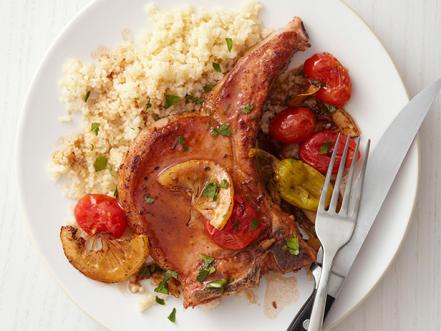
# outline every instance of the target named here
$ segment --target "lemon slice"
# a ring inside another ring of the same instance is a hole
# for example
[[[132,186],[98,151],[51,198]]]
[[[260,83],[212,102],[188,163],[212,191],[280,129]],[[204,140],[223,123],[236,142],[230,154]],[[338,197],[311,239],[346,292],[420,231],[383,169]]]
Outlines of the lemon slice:
[[[92,279],[107,283],[113,283],[125,280],[136,273],[141,267],[148,256],[148,243],[147,236],[143,235],[136,235],[130,239],[109,239],[103,236],[95,236],[84,239],[78,235],[78,229],[72,226],[62,226],[60,233],[60,237],[65,255],[71,264],[83,274]]]
[[[173,166],[167,169],[160,174],[157,179],[160,184],[171,189],[188,191],[192,198],[192,206],[209,221],[212,226],[218,229],[222,229],[227,222],[231,214],[233,207],[233,203],[234,189],[232,180],[226,169],[213,161],[205,160],[189,160]]]

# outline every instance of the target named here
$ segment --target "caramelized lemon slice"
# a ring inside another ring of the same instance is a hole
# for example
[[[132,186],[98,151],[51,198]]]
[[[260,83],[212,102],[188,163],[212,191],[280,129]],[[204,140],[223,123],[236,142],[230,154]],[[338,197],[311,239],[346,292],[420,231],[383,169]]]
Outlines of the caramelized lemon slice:
[[[125,280],[136,273],[141,267],[148,256],[148,243],[147,236],[143,235],[136,235],[131,239],[124,240],[120,239],[110,239],[99,236],[95,236],[85,239],[79,236],[75,227],[71,226],[62,226],[60,233],[60,237],[65,255],[71,264],[83,274],[92,279],[107,283],[113,283]]]
[[[187,191],[192,196],[192,206],[208,220],[212,226],[218,229],[222,229],[227,222],[232,212],[234,191],[232,180],[226,169],[213,161],[205,160],[191,160],[177,164],[167,169],[160,174],[157,179],[160,184],[168,188]]]

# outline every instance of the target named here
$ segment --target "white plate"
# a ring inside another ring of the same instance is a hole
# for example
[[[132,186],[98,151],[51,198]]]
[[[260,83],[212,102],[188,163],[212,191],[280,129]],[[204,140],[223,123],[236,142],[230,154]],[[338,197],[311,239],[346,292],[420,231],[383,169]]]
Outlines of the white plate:
[[[56,185],[50,181],[46,170],[50,154],[58,137],[73,129],[62,125],[56,120],[65,110],[58,100],[57,83],[63,61],[69,57],[88,58],[90,53],[100,45],[115,46],[121,39],[121,32],[128,27],[134,31],[147,26],[143,7],[146,0],[98,0],[82,11],[57,39],[42,63],[31,85],[21,120],[18,148],[19,182],[23,206],[36,243],[62,285],[73,299],[88,313],[110,329],[161,330],[189,330],[196,331],[219,330],[284,330],[310,293],[313,284],[302,271],[297,274],[299,297],[295,303],[281,311],[276,320],[270,320],[263,315],[262,306],[248,304],[244,298],[225,298],[216,310],[196,309],[184,310],[178,300],[170,300],[165,307],[157,305],[142,315],[134,310],[140,295],[133,295],[123,291],[121,287],[105,285],[88,279],[71,267],[63,254],[58,237],[59,227],[71,218],[69,206],[73,203],[64,198]],[[361,126],[364,137],[371,137],[374,145],[390,122],[408,100],[404,86],[388,54],[367,26],[347,7],[339,1],[299,0],[286,1],[264,0],[263,18],[265,25],[275,28],[283,26],[295,15],[302,16],[311,39],[312,47],[307,53],[295,55],[294,62],[299,63],[314,52],[325,50],[335,54],[349,70],[354,84],[353,96],[347,108]],[[328,325],[336,323],[362,300],[380,279],[398,250],[410,219],[417,187],[418,167],[418,152],[416,144],[409,155],[352,272],[347,281],[346,286],[328,318]],[[177,307],[177,324],[173,325],[166,318],[173,306]],[[218,0],[218,6],[233,7],[244,1]],[[214,6],[212,0],[189,0],[185,2],[207,6]],[[159,6],[163,8],[180,2],[175,0],[157,0]],[[258,296],[261,303],[265,284],[261,284]]]

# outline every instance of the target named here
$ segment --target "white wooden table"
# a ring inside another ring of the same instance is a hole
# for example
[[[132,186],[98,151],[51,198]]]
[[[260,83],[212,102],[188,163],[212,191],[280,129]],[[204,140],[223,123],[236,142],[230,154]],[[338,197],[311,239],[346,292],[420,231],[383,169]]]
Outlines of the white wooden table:
[[[47,48],[61,29],[89,0],[0,0],[0,190],[0,330],[105,330],[72,302],[58,285],[33,246],[21,212],[18,208],[15,170],[14,149],[17,121],[29,82]],[[335,331],[381,330],[415,330],[436,331],[441,330],[441,204],[441,103],[438,99],[420,132],[421,154],[421,168],[418,198],[413,218],[413,222],[398,254],[385,276],[371,294]],[[348,4],[362,17],[378,36],[392,56],[411,96],[441,75],[441,0],[345,0]]]

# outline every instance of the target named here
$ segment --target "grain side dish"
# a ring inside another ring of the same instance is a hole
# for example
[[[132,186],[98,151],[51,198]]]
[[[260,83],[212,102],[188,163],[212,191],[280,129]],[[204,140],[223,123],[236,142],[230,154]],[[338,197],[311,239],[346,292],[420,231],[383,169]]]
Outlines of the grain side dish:
[[[81,133],[63,138],[51,158],[50,171],[55,179],[61,179],[64,192],[69,198],[78,198],[87,193],[115,194],[117,182],[117,171],[130,144],[144,127],[161,118],[175,113],[199,111],[205,94],[229,71],[234,63],[249,48],[261,40],[263,32],[259,16],[261,5],[257,2],[251,2],[238,10],[192,8],[188,6],[174,9],[160,10],[152,4],[146,5],[146,12],[152,24],[152,30],[125,42],[113,50],[99,52],[98,58],[92,62],[84,62],[77,59],[70,59],[63,65],[60,86],[61,100],[66,106],[69,115],[61,117],[62,121],[70,121],[75,112],[81,114]]]

